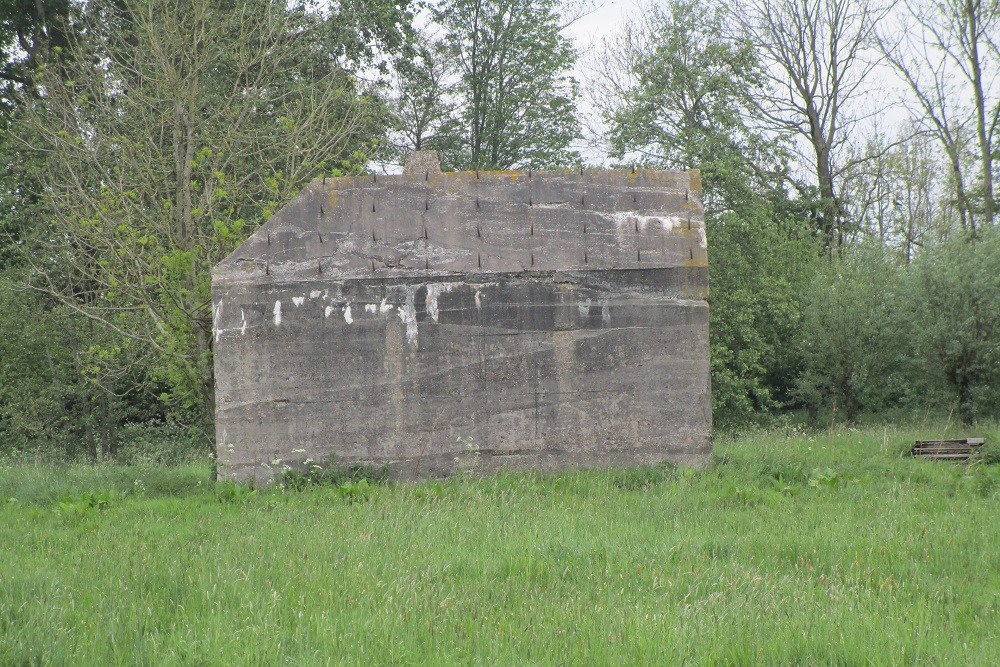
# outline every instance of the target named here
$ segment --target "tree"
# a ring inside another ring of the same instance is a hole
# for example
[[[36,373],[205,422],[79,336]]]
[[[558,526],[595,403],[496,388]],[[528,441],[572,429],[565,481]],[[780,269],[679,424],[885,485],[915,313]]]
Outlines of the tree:
[[[0,99],[9,112],[18,91],[26,91],[30,94],[36,94],[35,71],[38,64],[51,48],[60,49],[66,47],[75,29],[70,18],[76,7],[72,0],[0,0],[0,87]]]
[[[397,63],[393,108],[396,120],[396,156],[401,163],[412,150],[437,150],[441,156],[452,156],[461,153],[461,135],[463,124],[458,116],[459,102],[457,96],[457,73],[443,43],[428,32],[419,33],[414,58]]]
[[[806,225],[805,216],[790,203],[758,201],[753,205],[705,219],[710,247],[709,262],[711,280],[710,303],[710,336],[714,424],[724,428],[766,420],[776,411],[794,403],[794,389],[801,365],[800,335],[802,315],[802,296],[820,258],[817,246]]]
[[[319,33],[324,46],[326,56],[343,64],[353,71],[363,68],[371,68],[383,74],[389,70],[391,60],[397,59],[406,60],[412,56],[412,45],[415,35],[413,24],[412,8],[416,3],[411,0],[340,0],[328,3],[304,3],[300,1],[298,7],[303,8],[327,6]]]
[[[805,141],[811,155],[802,156],[811,164],[822,207],[818,226],[828,248],[841,245],[844,239],[844,212],[839,190],[841,175],[852,165],[842,155],[860,118],[853,109],[868,88],[878,59],[870,56],[877,47],[875,26],[888,11],[871,0],[742,0],[733,10],[744,38],[758,45],[770,84],[768,92],[758,98],[757,108],[762,117],[778,130],[795,135]]]
[[[574,112],[578,86],[568,72],[577,59],[572,44],[561,32],[558,0],[458,0],[436,6],[432,11],[434,19],[444,30],[443,42],[448,56],[454,63],[459,77],[457,88],[458,114],[462,121],[457,150],[444,152],[443,162],[454,168],[477,169],[502,169],[550,166],[575,162],[579,159],[570,149],[570,144],[581,132]]]
[[[980,224],[992,225],[997,212],[993,186],[994,171],[993,162],[995,138],[1000,122],[1000,5],[988,0],[936,0],[932,2],[902,3],[905,8],[900,30],[880,36],[880,45],[888,61],[907,85],[912,96],[907,102],[916,122],[939,141],[948,159],[960,222],[968,235],[974,237]],[[967,166],[979,172],[978,186],[970,181]]]
[[[917,342],[930,376],[939,378],[949,387],[957,399],[959,416],[963,424],[970,424],[977,419],[994,415],[1000,406],[1000,306],[1000,236],[995,228],[984,227],[979,229],[977,242],[971,244],[964,238],[951,239],[932,252],[924,253],[915,260],[911,294],[911,306],[916,322]]]
[[[641,23],[628,24],[622,34],[606,40],[600,58],[599,72],[593,86],[594,101],[608,129],[609,156],[662,168],[701,169],[709,206],[716,213],[735,209],[753,193],[773,188],[786,158],[779,144],[765,136],[752,122],[753,96],[760,92],[763,76],[755,46],[747,40],[726,38],[725,14],[717,3],[674,0],[666,4],[649,6]]]
[[[954,212],[948,205],[947,185],[939,155],[934,151],[933,138],[927,133],[905,127],[892,145],[880,134],[876,134],[862,149],[867,155],[862,159],[853,160],[853,167],[845,172],[842,184],[842,197],[850,218],[856,221],[858,233],[875,238],[883,245],[896,250],[904,264],[910,264],[918,249],[946,235],[953,222]]]
[[[40,299],[28,290],[18,290],[5,272],[0,278],[0,435],[0,451],[46,446],[50,448],[60,446],[72,457],[77,442],[84,439],[84,430],[78,427],[88,422],[86,394],[88,389],[77,370],[76,358],[71,343],[77,331],[56,315],[40,306]]]
[[[118,337],[102,357],[106,361],[146,359],[158,379],[172,388],[169,397],[177,413],[209,422],[213,416],[212,325],[209,269],[310,179],[335,168],[359,168],[383,132],[379,102],[359,87],[358,80],[331,58],[323,16],[301,6],[289,7],[284,0],[194,0],[179,5],[169,0],[122,0],[89,3],[79,38],[39,72],[44,96],[26,99],[21,136],[46,160],[43,196],[52,217],[24,258],[32,265],[30,284]]]
[[[814,422],[822,412],[843,415],[848,422],[855,422],[865,413],[880,413],[911,404],[919,395],[919,373],[914,371],[911,321],[905,310],[906,271],[895,263],[888,248],[871,241],[852,244],[830,262],[819,265],[802,294],[801,367],[794,394],[798,403],[807,408]]]

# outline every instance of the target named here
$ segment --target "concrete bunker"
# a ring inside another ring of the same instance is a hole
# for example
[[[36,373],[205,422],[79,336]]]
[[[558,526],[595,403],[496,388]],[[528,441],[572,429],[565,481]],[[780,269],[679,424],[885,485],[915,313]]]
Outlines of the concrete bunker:
[[[698,171],[595,170],[440,173],[433,155],[416,155],[403,175],[316,179],[213,271],[217,452],[223,478],[267,482],[284,468],[327,462],[388,464],[394,477],[411,478],[442,475],[462,470],[618,466],[669,461],[692,465],[705,464],[711,450],[706,241]]]

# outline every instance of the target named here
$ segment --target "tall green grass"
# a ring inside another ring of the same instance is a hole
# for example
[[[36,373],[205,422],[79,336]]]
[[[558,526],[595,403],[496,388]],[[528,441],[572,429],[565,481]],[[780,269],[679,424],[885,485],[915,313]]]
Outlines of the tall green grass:
[[[555,474],[509,473],[483,479],[464,477],[406,485],[314,486],[302,491],[211,486],[207,464],[177,468],[85,468],[0,464],[0,664],[715,664],[996,664],[1000,658],[1000,467],[919,461],[900,455],[914,436],[939,437],[945,432],[870,429],[813,434],[769,432],[717,441],[715,465],[701,471],[663,467]],[[998,443],[996,428],[976,430]]]

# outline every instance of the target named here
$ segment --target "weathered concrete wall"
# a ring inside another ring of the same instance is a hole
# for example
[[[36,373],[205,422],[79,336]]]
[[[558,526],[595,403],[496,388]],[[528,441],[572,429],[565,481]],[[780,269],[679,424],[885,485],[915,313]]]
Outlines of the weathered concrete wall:
[[[483,472],[505,467],[605,466],[670,460],[698,466],[709,457],[711,418],[708,355],[707,261],[699,193],[689,174],[673,172],[589,172],[548,174],[457,174],[347,179],[314,184],[217,269],[214,277],[218,457],[225,477],[266,481],[284,465],[300,465],[304,460],[388,463],[398,477],[432,476],[467,469]]]

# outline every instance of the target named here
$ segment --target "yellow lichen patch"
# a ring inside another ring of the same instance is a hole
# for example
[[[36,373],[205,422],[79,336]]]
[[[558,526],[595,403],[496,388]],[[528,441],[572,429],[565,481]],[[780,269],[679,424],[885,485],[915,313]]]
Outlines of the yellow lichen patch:
[[[449,187],[453,185],[463,185],[467,187],[470,183],[476,180],[476,176],[474,171],[461,171],[459,172],[442,172],[445,178]]]
[[[518,170],[499,170],[495,171],[487,172],[492,175],[503,176],[508,176],[511,181],[517,181],[523,173],[522,171]]]
[[[697,255],[692,259],[685,260],[684,265],[685,268],[689,268],[708,267],[707,257],[704,253],[700,253],[702,254]]]
[[[702,188],[700,169],[693,169],[689,171],[690,186],[691,190],[701,192]]]
[[[641,173],[647,186],[660,187],[669,189],[678,187],[678,172],[673,172],[661,170],[646,170]]]
[[[338,194],[336,189],[331,189],[328,195],[328,205],[332,208],[336,206],[338,198]]]
[[[350,189],[355,187],[355,177],[349,176],[342,176],[338,177],[328,177],[326,180],[327,187],[333,190],[342,189]]]
[[[427,171],[423,176],[428,185],[432,187],[438,187],[444,179],[446,181],[446,175],[439,171]]]

